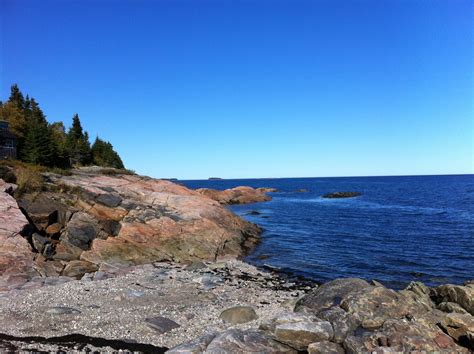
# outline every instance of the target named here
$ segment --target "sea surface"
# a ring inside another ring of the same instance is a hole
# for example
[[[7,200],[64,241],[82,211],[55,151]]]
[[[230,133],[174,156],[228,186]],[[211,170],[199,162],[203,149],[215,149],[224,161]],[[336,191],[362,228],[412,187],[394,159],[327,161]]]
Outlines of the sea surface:
[[[242,185],[257,187],[275,187],[279,192],[269,194],[274,198],[270,202],[230,206],[231,210],[264,229],[261,243],[245,260],[259,266],[268,265],[296,275],[301,275],[316,281],[323,282],[340,277],[360,277],[370,280],[374,279],[394,288],[401,288],[411,281],[422,281],[429,285],[448,283],[459,284],[474,278],[474,175],[451,175],[443,176],[352,177],[348,178],[300,178],[179,181],[190,188],[212,188],[221,190]],[[363,193],[360,197],[344,199],[323,199],[322,194],[338,191],[355,191]],[[299,192],[300,188],[308,191]]]

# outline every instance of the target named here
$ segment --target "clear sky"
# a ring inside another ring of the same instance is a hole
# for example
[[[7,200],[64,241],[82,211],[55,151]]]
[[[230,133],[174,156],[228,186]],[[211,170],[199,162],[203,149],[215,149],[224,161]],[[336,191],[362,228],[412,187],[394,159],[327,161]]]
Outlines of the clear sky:
[[[11,83],[18,83],[22,91],[35,97],[50,121],[63,120],[69,126],[76,111],[93,139],[97,135],[112,142],[128,167],[140,173],[156,177],[198,178],[219,177],[349,176],[374,175],[474,173],[473,57],[474,29],[474,3],[470,0],[345,0],[278,1],[262,0],[95,0],[0,0],[0,99],[7,99]]]

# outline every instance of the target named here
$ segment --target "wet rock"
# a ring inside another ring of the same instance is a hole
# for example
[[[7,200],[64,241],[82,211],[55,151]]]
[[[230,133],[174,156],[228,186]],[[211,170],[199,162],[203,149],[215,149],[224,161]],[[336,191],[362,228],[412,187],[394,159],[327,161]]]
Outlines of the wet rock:
[[[317,342],[315,343],[311,343],[308,347],[308,354],[344,354],[345,352],[342,346],[338,344],[330,342]]]
[[[145,319],[145,321],[146,325],[161,334],[168,332],[176,328],[179,328],[180,326],[179,324],[168,318],[159,316],[157,317],[149,318]]]
[[[210,342],[205,351],[205,353],[213,354],[228,353],[297,353],[294,349],[270,338],[260,331],[256,330],[243,330],[231,329],[219,334]]]
[[[239,324],[249,322],[257,319],[258,317],[255,311],[252,307],[246,306],[234,306],[236,307],[229,308],[223,311],[219,316],[222,320],[231,324]]]
[[[355,278],[346,278],[342,279],[337,279],[324,284],[309,293],[296,303],[295,311],[301,311],[308,310],[316,313],[324,309],[326,309],[339,304],[342,299],[347,295],[360,289],[370,287],[369,283],[364,280]]]
[[[62,273],[62,275],[78,279],[81,279],[83,275],[87,273],[91,273],[97,271],[98,269],[97,265],[91,263],[86,261],[77,260],[73,260],[68,263],[65,267]]]
[[[82,312],[78,310],[70,307],[56,306],[58,307],[52,307],[46,310],[45,312],[48,314],[56,315],[69,314],[78,314]]]

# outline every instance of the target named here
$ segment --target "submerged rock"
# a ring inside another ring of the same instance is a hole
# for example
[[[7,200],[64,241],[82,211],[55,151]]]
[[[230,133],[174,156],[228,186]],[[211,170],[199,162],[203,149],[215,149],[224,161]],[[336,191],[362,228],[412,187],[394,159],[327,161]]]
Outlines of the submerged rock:
[[[358,192],[334,192],[332,193],[328,193],[322,196],[324,198],[349,198],[356,197],[362,195],[362,193]]]

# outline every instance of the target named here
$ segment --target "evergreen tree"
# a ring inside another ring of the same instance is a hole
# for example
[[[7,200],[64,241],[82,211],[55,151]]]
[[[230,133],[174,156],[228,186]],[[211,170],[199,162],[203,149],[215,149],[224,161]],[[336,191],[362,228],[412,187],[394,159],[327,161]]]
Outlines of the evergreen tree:
[[[72,126],[69,130],[67,136],[67,146],[69,157],[70,157],[71,165],[78,164],[83,165],[87,165],[92,161],[90,144],[88,134],[87,132],[84,133],[78,114],[75,114],[73,118],[73,122]]]
[[[31,115],[29,118],[29,124],[23,149],[23,160],[30,163],[43,165],[46,166],[54,166],[54,147],[47,121],[43,113],[34,99],[31,99]]]
[[[92,153],[93,163],[98,166],[111,167],[121,169],[125,168],[124,167],[123,163],[119,155],[115,152],[111,143],[104,141],[97,137],[92,147]]]
[[[19,110],[23,110],[24,108],[25,101],[24,97],[19,88],[17,84],[15,84],[11,86],[11,93],[8,101],[14,103]]]
[[[65,128],[63,122],[55,122],[49,126],[50,134],[52,142],[54,149],[54,159],[56,167],[65,168],[70,168],[70,162],[68,150],[67,145],[67,136],[65,132]]]

